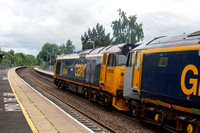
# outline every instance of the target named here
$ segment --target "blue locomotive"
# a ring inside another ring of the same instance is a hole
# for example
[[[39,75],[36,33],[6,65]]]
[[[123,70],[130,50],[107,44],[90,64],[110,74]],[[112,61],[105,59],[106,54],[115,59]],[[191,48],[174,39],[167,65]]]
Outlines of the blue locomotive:
[[[95,101],[107,106],[112,105],[119,109],[126,103],[121,100],[116,100],[119,96],[123,94],[123,87],[124,73],[127,57],[128,52],[136,46],[132,44],[119,44],[117,45],[112,45],[104,47],[100,47],[95,49],[91,49],[87,50],[60,56],[56,59],[56,63],[54,75],[54,83],[60,88],[64,88],[69,90],[73,92],[81,94],[92,101]],[[129,106],[125,106],[128,108],[124,108],[127,112]]]
[[[152,40],[148,42],[144,43],[132,50],[129,54],[125,70],[124,89],[123,93],[124,99],[129,101],[129,106],[134,116],[138,117],[146,121],[160,125],[166,128],[178,131],[191,133],[194,132],[199,132],[200,122],[200,70],[200,31],[189,34],[185,34],[177,36],[169,37],[159,37]]]

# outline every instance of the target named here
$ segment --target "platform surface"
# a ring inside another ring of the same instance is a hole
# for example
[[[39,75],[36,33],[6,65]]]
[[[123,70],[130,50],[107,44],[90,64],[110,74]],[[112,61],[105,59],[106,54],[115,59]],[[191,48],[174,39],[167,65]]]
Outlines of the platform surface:
[[[48,74],[53,76],[54,74],[54,72],[46,71],[48,70],[43,70],[38,67],[34,67],[35,70],[40,72]]]
[[[7,74],[8,70],[0,70],[0,132],[3,133],[22,133],[27,132],[25,133],[30,133],[32,132],[27,122],[19,105],[10,87],[8,80]]]
[[[23,111],[27,121],[33,132],[48,133],[52,133],[56,132],[65,133],[67,132],[72,133],[70,132],[77,133],[83,133],[91,132],[91,130],[89,130],[85,127],[76,121],[71,118],[64,112],[57,107],[48,100],[42,96],[36,91],[22,80],[16,73],[15,70],[17,68],[14,68],[10,70],[9,69],[8,76],[9,81],[10,79],[11,87],[16,94],[16,99],[20,99],[18,101],[22,111]]]

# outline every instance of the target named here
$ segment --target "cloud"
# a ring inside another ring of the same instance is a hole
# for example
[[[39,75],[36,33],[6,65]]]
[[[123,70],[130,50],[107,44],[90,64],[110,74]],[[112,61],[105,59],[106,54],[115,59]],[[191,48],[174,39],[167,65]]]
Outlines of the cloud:
[[[31,49],[22,47],[16,48],[9,48],[7,47],[2,50],[7,51],[14,50],[16,54],[17,53],[23,53],[27,55],[32,54],[32,55],[37,55],[38,54],[38,50],[36,49]],[[16,51],[17,51],[17,52],[16,53]],[[35,57],[36,57],[37,56],[35,56]]]
[[[146,40],[163,35],[173,35],[180,34],[184,32],[189,33],[198,30],[200,21],[199,12],[199,6],[200,2],[197,0],[176,0],[178,1],[170,0],[154,0],[150,1],[142,0],[127,0],[123,1],[109,0],[60,0],[59,1],[53,0],[42,0],[38,1],[32,0],[0,0],[0,7],[0,46],[6,50],[12,49],[17,51],[14,52],[22,52],[34,54],[36,56],[46,42],[55,43],[58,45],[65,43],[68,39],[72,40],[74,45],[76,46],[76,50],[81,50],[81,35],[90,28],[95,27],[98,22],[105,27],[107,33],[112,33],[111,22],[119,18],[117,10],[120,8],[128,14],[126,15],[137,15],[139,24],[142,21]]]
[[[200,21],[200,19],[194,19],[191,17],[185,16],[181,14],[169,12],[162,12],[156,13],[158,12],[154,12],[150,13],[142,14],[141,19],[143,23],[143,27],[145,35],[145,39],[149,40],[159,36],[171,36],[180,34],[185,33],[190,33],[199,30],[200,26],[198,25]]]
[[[71,39],[79,50],[81,49],[80,40],[80,36],[83,32],[85,30],[89,27],[92,22],[94,14],[93,15],[92,9],[81,5],[86,4],[90,7],[95,2],[87,1],[67,1],[69,2],[59,1],[58,2],[51,0],[43,0],[39,3],[32,1],[20,0],[22,1],[12,1],[7,3],[4,1],[0,8],[1,13],[0,14],[1,19],[0,24],[0,42],[2,47],[13,47],[13,49],[19,50],[18,47],[20,46],[29,49],[35,49],[40,50],[43,44],[47,42],[56,43],[60,45],[68,40],[66,39]]]

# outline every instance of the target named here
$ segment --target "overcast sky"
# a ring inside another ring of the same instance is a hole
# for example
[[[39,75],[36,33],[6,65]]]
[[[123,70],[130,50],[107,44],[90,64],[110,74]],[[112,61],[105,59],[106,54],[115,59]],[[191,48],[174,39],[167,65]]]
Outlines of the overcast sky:
[[[81,40],[81,35],[90,28],[95,27],[98,22],[105,27],[107,33],[112,33],[111,22],[119,18],[117,10],[120,8],[127,13],[127,16],[132,15],[137,15],[138,19],[138,23],[142,22],[145,37],[144,40],[148,40],[160,36],[167,35],[167,36],[185,33],[189,33],[200,30],[200,0],[0,0],[0,48],[6,51],[12,49],[16,52],[22,52],[26,54],[32,54],[36,56],[46,42],[53,43],[60,45],[64,43],[69,39],[73,41],[77,51],[82,49]]]

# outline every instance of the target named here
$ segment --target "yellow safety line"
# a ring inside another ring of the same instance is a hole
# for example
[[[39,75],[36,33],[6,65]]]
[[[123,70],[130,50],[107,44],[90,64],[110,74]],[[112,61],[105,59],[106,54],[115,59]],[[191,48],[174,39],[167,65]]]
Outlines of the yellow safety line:
[[[15,92],[9,77],[9,73],[11,70],[12,69],[9,70],[7,75],[10,86],[16,98],[17,102],[18,102],[23,113],[31,129],[33,133],[38,133],[38,131],[30,118],[23,105],[19,99],[16,93]]]

